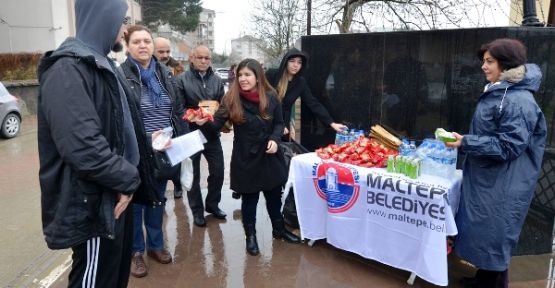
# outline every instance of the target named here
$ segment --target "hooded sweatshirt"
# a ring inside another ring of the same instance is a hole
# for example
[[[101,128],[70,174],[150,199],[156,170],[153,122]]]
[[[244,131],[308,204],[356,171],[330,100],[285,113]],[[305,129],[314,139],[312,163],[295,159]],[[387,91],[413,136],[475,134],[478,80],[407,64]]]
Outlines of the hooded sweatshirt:
[[[76,39],[81,41],[90,48],[93,55],[98,63],[115,73],[113,62],[106,57],[111,50],[117,38],[128,7],[126,2],[119,0],[80,0],[75,3],[76,23]],[[118,87],[120,92],[124,119],[123,124],[124,158],[136,166],[139,162],[139,152],[138,148],[132,120],[125,93],[118,80]],[[101,19],[98,15],[102,15]]]
[[[327,110],[318,99],[313,96],[304,77],[302,75],[307,65],[308,57],[301,51],[295,48],[291,48],[283,57],[278,69],[269,69],[266,73],[266,77],[273,88],[277,89],[278,84],[284,72],[287,68],[287,64],[290,59],[296,57],[301,57],[302,61],[302,65],[301,68],[295,76],[289,81],[286,93],[281,101],[282,105],[283,120],[288,128],[291,118],[291,109],[296,100],[300,97],[303,102],[318,118],[320,120],[327,125],[329,125],[334,121]]]
[[[137,167],[126,153],[131,148],[129,139],[138,139],[128,137],[134,130],[125,128],[124,122],[132,124],[124,115],[128,103],[118,81],[121,76],[114,71],[112,62],[106,56],[116,39],[126,12],[126,3],[122,0],[77,0],[75,8],[78,32],[76,37],[69,37],[55,51],[47,52],[40,62],[38,72],[40,87],[37,109],[38,141],[40,164],[39,178],[40,182],[43,232],[49,248],[56,249],[71,247],[96,236],[112,239],[116,238],[114,208],[118,192],[129,195],[135,192],[141,183]]]

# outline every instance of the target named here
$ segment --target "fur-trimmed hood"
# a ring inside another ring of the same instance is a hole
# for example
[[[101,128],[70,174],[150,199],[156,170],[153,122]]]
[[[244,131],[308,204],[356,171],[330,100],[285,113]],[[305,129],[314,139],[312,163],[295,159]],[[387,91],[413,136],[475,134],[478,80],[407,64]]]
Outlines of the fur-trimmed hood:
[[[524,65],[520,65],[520,66],[510,69],[506,70],[501,73],[500,78],[501,81],[505,80],[512,83],[517,83],[523,80],[525,76],[526,72],[526,69]]]
[[[506,70],[502,73],[498,82],[491,84],[486,85],[485,91],[490,91],[494,90],[503,89],[527,90],[533,93],[537,92],[540,86],[542,75],[540,68],[535,64],[526,64],[510,69]]]

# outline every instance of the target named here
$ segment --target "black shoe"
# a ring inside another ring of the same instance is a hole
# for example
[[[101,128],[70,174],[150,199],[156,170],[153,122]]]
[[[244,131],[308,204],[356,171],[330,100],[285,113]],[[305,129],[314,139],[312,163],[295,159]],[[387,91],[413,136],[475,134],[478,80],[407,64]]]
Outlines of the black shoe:
[[[466,288],[470,288],[475,287],[475,286],[477,283],[477,278],[475,277],[463,277],[459,282]]]
[[[241,198],[241,194],[237,192],[232,192],[232,198],[235,199],[239,199]]]
[[[194,224],[199,227],[205,227],[206,225],[206,220],[204,216],[205,215],[194,215]]]
[[[301,243],[301,239],[296,235],[289,231],[284,227],[284,223],[282,219],[278,219],[276,220],[272,220],[272,224],[273,228],[272,234],[275,239],[282,239],[286,241],[287,242],[296,244]]]
[[[183,194],[183,190],[174,190],[174,199],[178,199],[182,198]]]
[[[226,219],[227,214],[223,211],[221,209],[217,208],[214,209],[206,208],[206,212],[212,214],[215,218],[222,219]]]

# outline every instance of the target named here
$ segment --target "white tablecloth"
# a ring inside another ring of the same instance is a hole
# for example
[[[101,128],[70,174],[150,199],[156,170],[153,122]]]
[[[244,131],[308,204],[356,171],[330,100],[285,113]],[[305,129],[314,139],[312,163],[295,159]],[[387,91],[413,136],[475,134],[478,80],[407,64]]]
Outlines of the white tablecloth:
[[[449,179],[426,175],[413,179],[378,168],[366,168],[329,161],[323,161],[312,152],[294,157],[291,162],[288,182],[285,191],[289,191],[288,187],[294,187],[299,224],[302,238],[312,240],[325,239],[334,246],[403,270],[411,271],[425,280],[435,284],[444,286],[448,285],[446,236],[458,234],[454,219],[459,200],[462,175],[460,170]]]

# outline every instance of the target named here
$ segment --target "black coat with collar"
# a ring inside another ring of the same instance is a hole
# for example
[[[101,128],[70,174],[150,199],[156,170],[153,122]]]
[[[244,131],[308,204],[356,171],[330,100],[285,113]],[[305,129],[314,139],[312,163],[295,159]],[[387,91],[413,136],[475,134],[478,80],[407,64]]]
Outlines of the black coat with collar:
[[[260,116],[258,104],[249,101],[241,98],[245,121],[241,123],[233,123],[234,131],[234,137],[230,168],[230,189],[240,193],[255,193],[270,190],[285,183],[287,179],[287,170],[283,153],[279,147],[277,152],[273,154],[266,153],[268,141],[273,140],[279,144],[284,127],[281,111],[281,106],[274,92],[266,92],[269,99],[268,111],[269,119],[264,119]],[[214,116],[214,122],[205,124],[200,128],[203,133],[210,131],[219,131],[228,119],[227,108],[222,104]]]
[[[300,97],[302,102],[317,116],[320,121],[329,126],[334,121],[325,107],[311,92],[307,82],[303,75],[303,73],[306,69],[308,58],[303,52],[295,48],[291,48],[284,56],[281,61],[278,69],[268,69],[266,73],[266,77],[273,88],[277,90],[278,83],[285,70],[287,69],[288,60],[294,57],[301,57],[303,61],[302,67],[289,83],[285,95],[281,101],[282,105],[282,111],[284,122],[288,129],[291,116],[292,107],[297,99]]]
[[[38,144],[40,163],[39,177],[41,189],[41,199],[43,230],[48,247],[52,249],[61,249],[75,246],[93,237],[116,238],[114,209],[118,193],[131,194],[139,187],[141,181],[136,167],[123,158],[124,144],[122,137],[123,133],[123,115],[117,75],[111,68],[100,65],[89,48],[76,38],[69,38],[55,51],[46,53],[39,66],[38,73],[40,85],[37,109],[38,127]]]
[[[211,67],[208,68],[204,77],[191,65],[189,70],[176,77],[177,87],[179,97],[183,100],[185,108],[191,108],[195,109],[198,108],[199,101],[206,100],[213,100],[221,102],[225,92],[224,89],[224,82],[219,76],[214,73]],[[208,133],[204,133],[207,139],[210,140],[219,137],[219,132],[215,131]],[[193,123],[190,126],[191,130],[197,130],[198,126]]]

